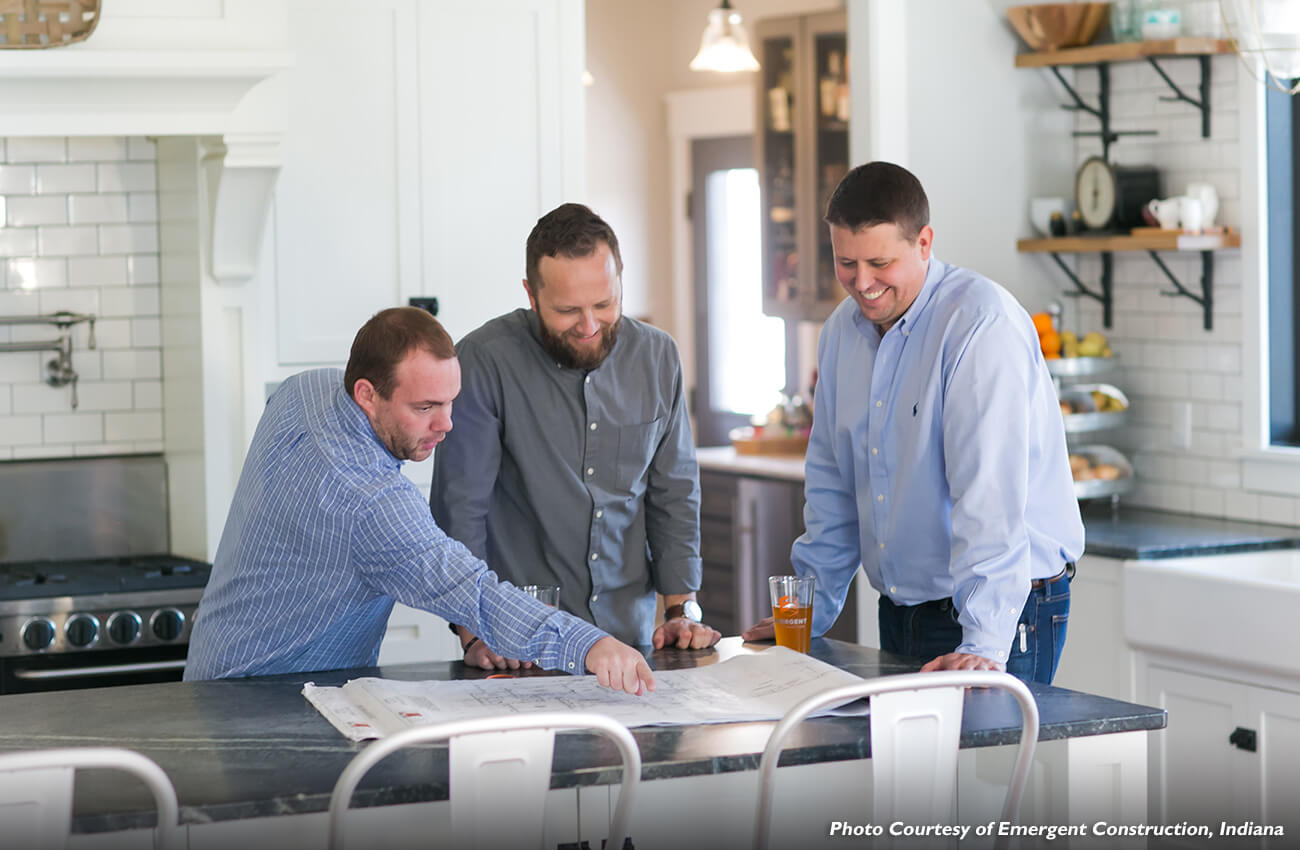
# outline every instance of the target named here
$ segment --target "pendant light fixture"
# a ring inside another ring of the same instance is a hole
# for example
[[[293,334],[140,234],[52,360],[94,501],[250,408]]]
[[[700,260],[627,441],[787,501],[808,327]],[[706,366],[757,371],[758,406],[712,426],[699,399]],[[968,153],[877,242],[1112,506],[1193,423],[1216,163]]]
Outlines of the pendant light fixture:
[[[729,0],[722,0],[721,5],[709,12],[709,19],[702,37],[699,51],[689,65],[690,69],[696,71],[716,71],[725,73],[758,70],[760,66],[750,49],[747,34],[743,26],[740,14],[733,9]]]
[[[1220,0],[1222,13],[1230,37],[1234,39],[1238,54],[1254,78],[1268,86],[1293,95],[1300,91],[1300,0]]]

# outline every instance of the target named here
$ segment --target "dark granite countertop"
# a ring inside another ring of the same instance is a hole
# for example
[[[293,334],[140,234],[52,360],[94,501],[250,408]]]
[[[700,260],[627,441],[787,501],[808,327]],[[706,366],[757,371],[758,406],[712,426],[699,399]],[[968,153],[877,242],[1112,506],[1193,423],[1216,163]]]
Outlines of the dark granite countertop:
[[[304,681],[333,686],[367,674],[407,680],[473,678],[487,675],[455,661],[233,680],[129,686],[79,691],[0,696],[0,752],[64,746],[120,746],[136,750],[158,762],[176,785],[184,824],[326,811],[333,783],[361,746],[345,739],[300,694]],[[643,757],[644,780],[755,770],[773,723],[756,723],[637,728],[634,733]],[[1040,707],[1042,740],[1164,728],[1165,711],[1047,686],[1031,685]],[[356,807],[446,799],[446,748],[402,751],[375,766],[353,800]],[[153,802],[142,786],[101,770],[78,773],[74,828],[80,832],[97,832],[153,825]],[[807,722],[792,737],[781,764],[807,764],[869,757],[869,725],[860,718],[821,718]],[[613,745],[596,736],[564,732],[556,738],[552,788],[617,782],[619,760]],[[1014,743],[1019,737],[1019,711],[1012,697],[1001,692],[971,691],[966,697],[961,746],[976,747]],[[813,641],[812,655],[866,678],[916,671],[922,662],[827,638]],[[654,652],[651,662],[660,670],[712,664],[730,652],[726,642],[719,650]]]
[[[1125,507],[1113,512],[1107,504],[1086,507],[1083,514],[1086,536],[1085,553],[1121,559],[1140,560],[1209,555],[1266,550],[1300,548],[1300,528],[1289,526],[1220,519],[1137,508]]]

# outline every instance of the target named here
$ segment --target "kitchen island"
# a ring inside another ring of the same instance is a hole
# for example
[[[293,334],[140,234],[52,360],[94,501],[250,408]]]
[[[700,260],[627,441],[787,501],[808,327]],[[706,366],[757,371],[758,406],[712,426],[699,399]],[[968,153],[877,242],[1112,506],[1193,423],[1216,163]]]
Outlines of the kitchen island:
[[[137,750],[160,764],[177,789],[190,848],[324,847],[328,796],[339,773],[362,746],[347,741],[300,695],[304,681],[331,686],[368,674],[410,680],[484,677],[457,661],[235,680],[150,685],[0,697],[0,752],[49,747],[113,745]],[[1041,715],[1041,741],[1022,819],[1047,823],[1145,823],[1147,733],[1165,727],[1164,710],[1033,684]],[[741,723],[675,727],[642,727],[634,731],[643,759],[643,783],[630,830],[637,847],[749,847],[759,757],[772,723]],[[825,841],[829,819],[869,822],[870,780],[860,760],[871,757],[867,723],[860,717],[811,720],[793,736],[778,775],[778,800],[801,800],[799,815],[784,819],[776,833],[804,847]],[[447,821],[445,747],[398,753],[375,768],[355,796],[354,806],[369,849],[425,839]],[[545,836],[548,848],[583,838],[597,847],[609,814],[620,762],[612,745],[594,736],[563,732],[556,743]],[[966,697],[959,770],[959,815],[963,820],[996,810],[1018,737],[1018,708],[1004,693],[972,691]],[[153,806],[143,788],[110,773],[86,772],[78,775],[74,827],[81,847],[147,847]],[[813,642],[813,655],[865,678],[916,671],[921,661],[822,638]],[[730,637],[710,651],[656,651],[651,661],[658,670],[708,665],[755,646]]]

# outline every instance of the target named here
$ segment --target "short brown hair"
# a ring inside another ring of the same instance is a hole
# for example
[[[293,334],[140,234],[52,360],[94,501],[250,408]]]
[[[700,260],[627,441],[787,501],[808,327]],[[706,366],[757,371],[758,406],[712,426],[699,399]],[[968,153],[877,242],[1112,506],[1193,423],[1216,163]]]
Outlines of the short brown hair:
[[[584,204],[566,203],[556,208],[539,219],[529,235],[526,244],[526,275],[530,292],[535,296],[542,283],[539,271],[540,260],[544,257],[580,258],[589,256],[596,251],[600,242],[608,245],[616,264],[616,273],[621,276],[623,266],[617,238],[609,225]]]
[[[928,226],[930,213],[927,196],[919,180],[908,170],[890,162],[874,161],[854,168],[841,180],[829,199],[824,220],[829,224],[846,228],[853,231],[881,224],[891,223],[897,225],[903,237],[913,243],[923,227]]]
[[[456,355],[454,344],[450,336],[438,320],[425,310],[414,307],[397,307],[383,310],[377,313],[363,325],[354,338],[344,378],[346,392],[352,397],[355,384],[360,378],[368,380],[382,398],[389,399],[396,384],[395,372],[398,365],[412,350],[422,350],[441,360],[453,359]]]

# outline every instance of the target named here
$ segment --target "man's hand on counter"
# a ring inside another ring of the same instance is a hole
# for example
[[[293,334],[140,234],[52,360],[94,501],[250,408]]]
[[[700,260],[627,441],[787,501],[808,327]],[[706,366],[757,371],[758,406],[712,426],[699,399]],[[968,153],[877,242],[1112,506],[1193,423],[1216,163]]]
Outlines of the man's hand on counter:
[[[991,670],[999,672],[1005,672],[1005,664],[977,655],[965,653],[949,653],[931,660],[921,667],[922,672],[945,670]]]
[[[721,632],[705,624],[693,621],[685,617],[677,617],[662,624],[653,632],[652,643],[654,649],[674,646],[681,649],[701,649],[713,646],[721,637]]]
[[[746,641],[773,640],[775,636],[773,617],[767,617],[762,620],[742,633],[742,639]]]
[[[654,677],[647,663],[640,652],[610,636],[606,636],[597,641],[588,652],[585,662],[587,670],[595,674],[600,685],[638,695],[655,689]]]

